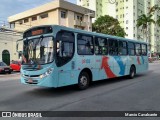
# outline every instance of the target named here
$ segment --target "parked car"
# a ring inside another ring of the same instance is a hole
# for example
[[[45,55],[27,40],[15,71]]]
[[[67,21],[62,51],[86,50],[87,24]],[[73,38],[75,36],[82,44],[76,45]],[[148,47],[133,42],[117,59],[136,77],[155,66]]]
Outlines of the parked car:
[[[9,74],[13,71],[11,67],[10,69],[10,66],[7,66],[6,63],[0,61],[0,73],[9,73]]]
[[[148,57],[149,64],[150,63],[154,62],[153,61],[152,57]]]
[[[20,71],[21,67],[21,62],[19,61],[12,61],[10,65],[11,68],[15,71]]]

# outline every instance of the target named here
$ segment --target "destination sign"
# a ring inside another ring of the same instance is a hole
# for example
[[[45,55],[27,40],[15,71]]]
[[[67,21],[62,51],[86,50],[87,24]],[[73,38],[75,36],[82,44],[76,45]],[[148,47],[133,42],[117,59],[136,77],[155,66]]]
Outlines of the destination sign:
[[[41,29],[33,31],[32,32],[33,37],[35,35],[39,35],[43,33],[43,30]]]

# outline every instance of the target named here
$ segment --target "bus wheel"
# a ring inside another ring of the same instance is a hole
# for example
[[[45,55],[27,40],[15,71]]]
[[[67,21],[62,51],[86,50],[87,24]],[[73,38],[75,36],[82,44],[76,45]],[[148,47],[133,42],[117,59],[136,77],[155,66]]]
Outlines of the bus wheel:
[[[131,66],[130,71],[129,78],[132,79],[135,77],[136,71],[135,67],[133,66]]]
[[[80,90],[84,90],[84,89],[88,88],[90,79],[88,74],[85,72],[81,72],[83,73],[80,73],[78,81],[78,87]]]

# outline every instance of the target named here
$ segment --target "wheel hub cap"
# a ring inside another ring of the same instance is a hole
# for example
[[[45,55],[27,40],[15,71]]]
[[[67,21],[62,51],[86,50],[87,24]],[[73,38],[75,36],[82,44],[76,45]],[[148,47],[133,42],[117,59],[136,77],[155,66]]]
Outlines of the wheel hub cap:
[[[80,80],[80,82],[82,86],[86,86],[87,84],[87,77],[83,76],[82,76]]]

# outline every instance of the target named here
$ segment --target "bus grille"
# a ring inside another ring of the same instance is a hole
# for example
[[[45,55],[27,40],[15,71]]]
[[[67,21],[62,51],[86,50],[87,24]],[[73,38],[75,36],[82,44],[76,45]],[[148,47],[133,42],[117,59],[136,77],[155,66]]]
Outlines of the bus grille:
[[[30,82],[27,80],[25,80],[25,83],[30,84],[38,84],[38,80],[32,80],[32,82]]]
[[[29,79],[27,78],[39,79],[40,75],[23,75],[24,78]]]

